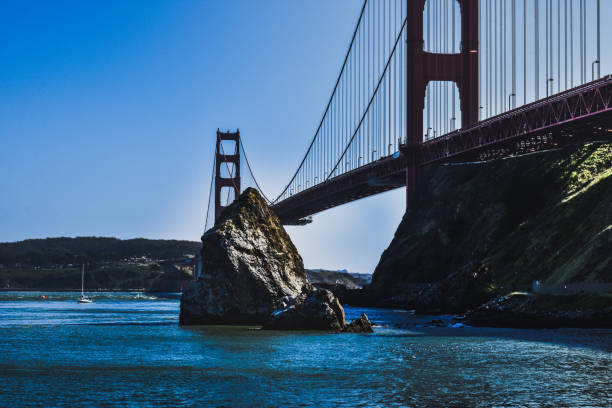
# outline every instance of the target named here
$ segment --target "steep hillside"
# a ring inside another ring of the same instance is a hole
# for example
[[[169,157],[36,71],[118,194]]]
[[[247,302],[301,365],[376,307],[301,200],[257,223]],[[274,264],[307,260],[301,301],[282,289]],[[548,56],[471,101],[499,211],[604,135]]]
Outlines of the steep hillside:
[[[459,312],[478,305],[499,294],[529,289],[534,281],[541,281],[543,286],[571,283],[612,283],[612,147],[608,144],[589,144],[583,147],[532,154],[516,158],[473,164],[432,166],[424,169],[420,177],[418,194],[403,218],[388,249],[384,251],[373,276],[372,288],[409,305],[414,305],[422,310]]]
[[[86,288],[91,289],[109,289],[113,290],[130,289],[139,289],[161,291],[179,291],[186,280],[190,280],[192,267],[183,261],[200,250],[201,244],[197,242],[168,240],[153,240],[141,239],[121,240],[113,238],[80,237],[76,238],[57,238],[37,239],[11,243],[0,243],[0,289],[79,289],[81,280],[81,264],[86,264]],[[176,262],[158,262],[161,260],[176,260]]]
[[[78,237],[74,238],[60,237],[58,238],[32,239],[18,242],[0,243],[0,265],[11,267],[17,264],[24,266],[49,266],[64,265],[86,261],[92,262],[117,261],[129,258],[144,257],[152,259],[165,259],[181,257],[185,254],[194,254],[200,250],[200,242],[172,240],[152,240],[140,238],[124,240],[104,237]]]

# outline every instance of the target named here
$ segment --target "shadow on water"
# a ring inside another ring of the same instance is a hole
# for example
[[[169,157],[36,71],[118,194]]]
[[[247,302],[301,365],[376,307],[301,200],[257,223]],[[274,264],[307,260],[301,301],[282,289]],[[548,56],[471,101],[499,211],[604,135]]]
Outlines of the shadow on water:
[[[588,348],[608,352],[612,352],[612,329],[575,329],[571,328],[555,329],[538,329],[483,328],[466,326],[458,328],[441,327],[423,328],[418,328],[412,329],[420,332],[422,336],[441,337],[489,338],[494,339],[510,339],[519,341],[545,343],[571,347]]]
[[[263,342],[267,340],[289,337],[308,336],[318,340],[336,338],[341,342],[348,336],[394,337],[399,338],[415,337],[424,338],[447,338],[473,340],[486,340],[493,341],[497,339],[510,340],[522,342],[534,342],[576,348],[585,348],[612,353],[612,329],[583,329],[573,328],[551,329],[523,329],[501,328],[475,327],[460,325],[453,327],[457,321],[454,316],[448,315],[413,315],[405,311],[373,308],[363,308],[344,306],[346,315],[347,321],[357,318],[364,311],[375,325],[375,332],[371,335],[357,334],[340,334],[316,331],[275,331],[261,330],[259,326],[181,326],[182,329],[203,337],[219,340],[226,340],[244,337]]]

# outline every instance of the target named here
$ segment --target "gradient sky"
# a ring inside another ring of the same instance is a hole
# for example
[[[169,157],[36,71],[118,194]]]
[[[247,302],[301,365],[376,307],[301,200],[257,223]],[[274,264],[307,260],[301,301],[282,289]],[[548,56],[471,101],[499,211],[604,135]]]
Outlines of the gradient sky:
[[[203,231],[216,131],[239,128],[255,174],[268,195],[274,197],[289,180],[311,139],[344,57],[361,5],[361,0],[277,0],[91,1],[71,0],[43,1],[3,0],[0,6],[0,152],[0,242],[59,236],[115,236],[198,240]],[[405,209],[405,191],[401,189],[320,213],[309,226],[287,228],[308,266],[371,272],[391,239]],[[602,16],[612,15],[610,1],[602,1]],[[611,72],[607,63],[611,60],[605,57],[601,73]],[[604,40],[604,57],[611,54],[610,45]]]

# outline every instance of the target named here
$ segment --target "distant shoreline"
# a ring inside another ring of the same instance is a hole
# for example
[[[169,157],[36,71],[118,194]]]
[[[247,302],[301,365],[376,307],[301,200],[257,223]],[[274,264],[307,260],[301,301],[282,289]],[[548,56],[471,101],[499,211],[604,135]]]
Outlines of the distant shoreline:
[[[22,289],[16,288],[1,288],[0,292],[81,292],[80,288],[70,289],[48,289],[26,288]],[[92,293],[117,292],[136,292],[159,293],[181,293],[179,292],[157,291],[153,291],[143,288],[139,288],[133,289],[96,289],[86,290],[83,292]]]

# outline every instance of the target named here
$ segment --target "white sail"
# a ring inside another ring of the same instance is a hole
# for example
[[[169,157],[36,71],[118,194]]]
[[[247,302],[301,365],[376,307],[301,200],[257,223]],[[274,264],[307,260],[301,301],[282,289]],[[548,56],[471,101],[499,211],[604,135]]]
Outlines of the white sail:
[[[80,298],[76,301],[78,301],[78,303],[92,303],[93,301],[89,298],[84,296],[84,264],[82,264],[82,277],[81,294]]]

